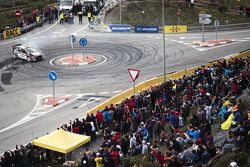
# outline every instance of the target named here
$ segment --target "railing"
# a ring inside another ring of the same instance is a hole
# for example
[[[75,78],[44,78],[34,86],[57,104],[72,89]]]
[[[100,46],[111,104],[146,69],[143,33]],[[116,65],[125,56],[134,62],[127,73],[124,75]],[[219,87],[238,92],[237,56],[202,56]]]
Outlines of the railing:
[[[47,18],[43,18],[39,23],[36,23],[36,22],[25,26],[21,28],[21,34],[23,34],[37,27],[39,27],[43,25],[43,23],[47,21]],[[3,39],[3,33],[0,33],[0,39]]]
[[[217,30],[220,31],[238,30],[241,29],[249,29],[250,27],[250,23],[242,23],[238,24],[234,24],[220,25]],[[202,26],[188,26],[188,32],[201,32],[202,30]],[[208,32],[211,31],[215,31],[215,27],[213,26],[205,26],[205,27],[204,31]]]

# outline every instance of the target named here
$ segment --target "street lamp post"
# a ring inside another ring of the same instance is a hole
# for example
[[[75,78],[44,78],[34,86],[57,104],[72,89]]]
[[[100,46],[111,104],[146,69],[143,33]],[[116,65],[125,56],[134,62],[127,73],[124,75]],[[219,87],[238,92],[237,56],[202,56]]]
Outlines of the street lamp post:
[[[162,0],[162,20],[163,34],[163,58],[164,66],[163,64],[164,71],[163,69],[164,80],[164,84],[166,81],[166,69],[165,54],[165,33],[164,29],[165,23],[165,19],[164,15],[165,17],[164,6],[164,0]]]

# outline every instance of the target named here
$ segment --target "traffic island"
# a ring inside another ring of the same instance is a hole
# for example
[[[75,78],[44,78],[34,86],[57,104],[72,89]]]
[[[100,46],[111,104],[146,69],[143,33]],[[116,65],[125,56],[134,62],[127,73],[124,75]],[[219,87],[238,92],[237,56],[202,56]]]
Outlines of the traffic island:
[[[224,40],[213,40],[203,41],[205,42],[201,41],[193,41],[192,43],[195,45],[197,45],[201,47],[211,47],[225,44],[230,43],[234,42],[232,41],[234,40],[226,39]]]
[[[49,108],[54,107],[65,102],[69,100],[69,96],[56,97],[54,98],[50,96],[46,97],[45,96],[42,100],[42,104],[44,108]]]
[[[83,56],[85,55],[73,55],[71,56],[67,56],[59,58],[58,63],[60,64],[58,65],[65,66],[82,66],[90,64],[95,62],[96,60],[95,56],[89,55]]]

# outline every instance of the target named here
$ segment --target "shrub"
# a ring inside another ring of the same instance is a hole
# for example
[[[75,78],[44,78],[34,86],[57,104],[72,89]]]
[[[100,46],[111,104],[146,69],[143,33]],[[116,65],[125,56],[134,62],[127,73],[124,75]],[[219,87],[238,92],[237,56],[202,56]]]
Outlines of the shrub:
[[[127,157],[123,159],[123,167],[133,167],[134,165],[138,166],[147,167],[160,167],[159,163],[155,163],[155,162],[148,161],[148,158],[145,158],[141,155],[137,155],[132,157]]]
[[[216,167],[228,166],[229,165],[231,161],[235,161],[238,165],[238,166],[242,166],[247,164],[248,162],[248,160],[249,154],[245,152],[241,152],[237,153],[230,153],[225,155],[214,164],[213,166]]]
[[[219,10],[220,13],[225,13],[228,9],[226,5],[220,5],[218,10]]]

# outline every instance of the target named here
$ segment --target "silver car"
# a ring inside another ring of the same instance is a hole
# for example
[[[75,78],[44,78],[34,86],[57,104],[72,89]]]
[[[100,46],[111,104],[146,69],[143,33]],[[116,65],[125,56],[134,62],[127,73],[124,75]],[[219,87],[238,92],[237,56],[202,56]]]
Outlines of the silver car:
[[[21,44],[17,44],[13,46],[12,45],[13,51],[13,58],[16,59],[18,58],[26,60],[27,62],[31,62],[40,61],[44,59],[44,56],[42,52],[32,47],[26,46]]]

